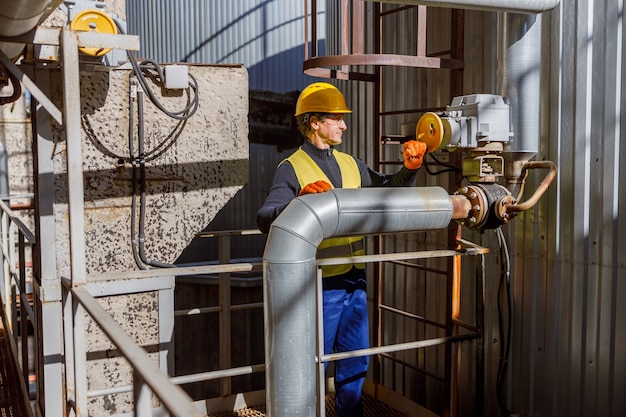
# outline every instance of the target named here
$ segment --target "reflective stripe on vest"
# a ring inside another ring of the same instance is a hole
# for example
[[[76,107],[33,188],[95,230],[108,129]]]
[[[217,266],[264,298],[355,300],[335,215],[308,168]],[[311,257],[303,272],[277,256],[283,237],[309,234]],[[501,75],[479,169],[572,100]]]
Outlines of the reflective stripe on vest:
[[[331,183],[327,176],[307,153],[300,148],[286,159],[290,162],[294,170],[301,189],[311,183],[321,180]],[[318,246],[318,257],[360,256],[365,254],[362,236],[357,237],[347,237],[326,239]],[[355,159],[349,155],[333,149],[333,154],[340,168],[343,188],[360,188],[361,184],[361,176]],[[323,266],[322,271],[324,277],[336,276],[347,272],[352,268],[352,264]],[[358,268],[363,269],[365,264],[353,264]]]

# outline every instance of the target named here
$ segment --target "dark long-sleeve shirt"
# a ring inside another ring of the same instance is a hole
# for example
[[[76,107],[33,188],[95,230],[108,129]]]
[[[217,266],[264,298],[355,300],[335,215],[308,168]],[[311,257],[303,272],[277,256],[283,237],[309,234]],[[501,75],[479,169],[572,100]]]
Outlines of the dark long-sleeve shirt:
[[[272,185],[264,204],[257,212],[257,225],[264,234],[268,232],[271,224],[291,201],[298,196],[301,188],[292,165],[286,160],[276,169]],[[362,161],[354,156],[361,176],[361,187],[408,186],[414,186],[417,175],[417,170],[409,170],[403,166],[395,175],[384,175],[371,169]],[[339,166],[333,154],[334,149],[319,149],[306,139],[301,148],[311,157],[330,180],[334,188],[342,188],[342,180]]]

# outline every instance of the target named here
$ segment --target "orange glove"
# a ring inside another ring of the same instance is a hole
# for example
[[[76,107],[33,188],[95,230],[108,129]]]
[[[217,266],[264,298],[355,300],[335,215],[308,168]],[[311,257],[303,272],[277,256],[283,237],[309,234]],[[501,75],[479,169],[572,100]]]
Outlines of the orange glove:
[[[403,144],[403,148],[404,166],[408,169],[415,170],[421,167],[423,162],[423,156],[427,149],[427,147],[425,143],[414,140],[410,140]]]
[[[321,180],[311,183],[302,188],[298,195],[299,196],[303,195],[308,194],[320,193],[328,191],[332,188],[332,185],[325,181]]]

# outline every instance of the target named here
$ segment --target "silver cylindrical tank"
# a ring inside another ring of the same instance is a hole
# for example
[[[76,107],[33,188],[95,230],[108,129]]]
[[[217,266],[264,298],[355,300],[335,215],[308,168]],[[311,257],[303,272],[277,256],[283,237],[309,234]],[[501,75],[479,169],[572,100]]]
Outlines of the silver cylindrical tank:
[[[5,37],[12,37],[21,35],[33,29],[37,24],[45,10],[49,0],[1,0],[0,7],[2,11],[0,15],[0,36]],[[24,44],[4,42],[0,42],[0,48],[9,58],[14,59],[18,57],[22,52],[24,48]]]

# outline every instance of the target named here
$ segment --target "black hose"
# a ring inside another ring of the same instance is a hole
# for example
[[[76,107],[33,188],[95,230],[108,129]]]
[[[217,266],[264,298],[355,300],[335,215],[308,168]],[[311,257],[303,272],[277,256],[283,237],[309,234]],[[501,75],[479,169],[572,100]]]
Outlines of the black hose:
[[[508,364],[510,349],[511,325],[512,321],[510,291],[510,261],[507,243],[501,228],[497,228],[496,231],[498,238],[500,248],[501,262],[501,270],[498,291],[498,298],[497,302],[498,310],[498,327],[501,341],[500,346],[500,354],[497,371],[496,388],[496,394],[498,406],[502,415],[506,417],[510,417],[511,413],[506,404],[505,392],[506,380],[508,369]],[[506,305],[506,330],[505,327],[502,308],[503,299]]]
[[[432,171],[428,165],[429,164],[425,164],[426,169],[428,173],[429,174],[434,176],[449,172],[457,172],[461,170],[459,168],[454,166],[454,165],[444,163],[437,158],[431,153],[427,154],[434,160],[436,164],[445,167],[445,169],[442,169],[438,171]]]
[[[13,87],[13,93],[9,96],[0,96],[0,105],[11,103],[17,101],[21,97],[22,93],[22,89],[21,84],[19,78],[14,75],[9,71],[6,71],[6,74],[11,83]]]
[[[127,50],[127,55],[133,70],[130,77],[135,76],[138,84],[137,101],[138,125],[137,131],[138,141],[138,155],[135,156],[133,130],[134,120],[133,116],[134,110],[131,98],[129,124],[129,151],[133,174],[131,213],[131,243],[134,259],[139,268],[147,270],[147,265],[163,268],[176,268],[174,264],[165,263],[149,259],[145,253],[146,191],[146,163],[155,159],[161,155],[174,144],[182,132],[187,120],[195,114],[199,106],[198,83],[196,79],[192,74],[188,74],[190,81],[187,91],[187,102],[185,107],[177,111],[167,110],[156,96],[146,78],[146,74],[154,79],[155,83],[162,84],[166,81],[161,65],[152,60],[144,60],[139,64],[131,52]],[[179,121],[171,133],[152,150],[146,153],[144,137],[143,98],[144,93],[148,95],[149,99],[155,106],[169,117]],[[137,193],[140,197],[139,208],[139,219],[138,236],[136,215],[137,209]],[[119,33],[125,33],[124,28],[116,21]],[[139,183],[139,193],[137,189]]]

